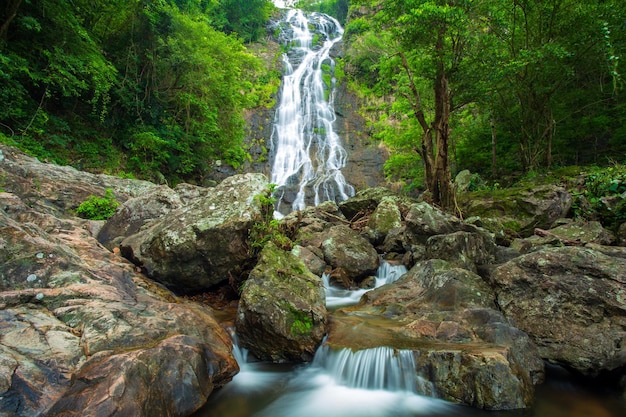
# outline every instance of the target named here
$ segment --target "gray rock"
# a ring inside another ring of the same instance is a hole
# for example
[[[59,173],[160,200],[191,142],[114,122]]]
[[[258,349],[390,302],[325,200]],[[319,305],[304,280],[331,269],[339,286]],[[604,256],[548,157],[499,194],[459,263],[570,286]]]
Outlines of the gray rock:
[[[400,210],[397,205],[395,197],[383,197],[372,214],[368,222],[368,227],[373,231],[374,239],[374,243],[382,243],[390,231],[401,228],[402,226],[402,218]]]
[[[310,360],[326,332],[327,318],[324,289],[320,278],[312,274],[295,255],[284,251],[269,243],[261,252],[258,263],[243,286],[235,325],[241,345],[247,348],[259,359],[278,361],[299,361]]]
[[[340,269],[345,272],[348,278],[358,282],[370,275],[375,274],[379,264],[379,258],[375,249],[368,240],[359,235],[349,227],[342,225],[338,225],[332,227],[325,232],[325,238],[320,245],[323,252],[326,263],[334,269]]]
[[[89,222],[78,219],[61,219],[29,209],[17,196],[2,199],[10,213],[0,209],[0,317],[1,324],[0,356],[0,414],[12,416],[65,415],[100,416],[103,410],[121,410],[135,416],[162,414],[177,416],[189,415],[202,405],[212,390],[228,382],[239,369],[231,353],[231,341],[207,307],[186,303],[136,272],[130,263],[102,247],[88,230]],[[184,391],[184,405],[177,399]]]
[[[357,350],[380,346],[413,350],[417,375],[433,384],[431,394],[444,399],[486,409],[509,409],[526,408],[533,402],[535,385],[543,380],[543,363],[530,339],[497,310],[494,294],[488,284],[477,275],[467,270],[458,268],[443,260],[430,260],[417,264],[397,281],[366,293],[357,306],[343,309],[344,314],[333,318],[327,342],[331,346]]]
[[[573,200],[571,194],[562,187],[554,185],[541,185],[532,188],[523,187],[508,189],[500,193],[494,193],[486,197],[481,197],[472,193],[461,196],[459,203],[463,211],[467,217],[478,216],[484,219],[491,218],[500,219],[501,224],[513,232],[524,237],[532,235],[535,228],[550,229],[556,220],[566,216],[571,207]]]
[[[436,235],[429,238],[426,243],[426,258],[431,259],[441,259],[446,260],[460,267],[476,272],[476,265],[480,265],[491,264],[495,262],[496,245],[491,237],[484,233],[458,232],[442,235]]]
[[[214,188],[208,189],[206,195],[179,209],[173,210],[122,241],[120,247],[123,255],[145,270],[150,277],[173,289],[183,292],[205,290],[230,279],[236,279],[247,271],[254,257],[249,248],[248,235],[253,223],[261,219],[260,204],[256,196],[265,192],[268,186],[267,178],[261,174],[245,174],[228,178]]]
[[[546,249],[524,255],[498,267],[490,276],[496,288],[498,304],[503,312],[534,340],[542,357],[588,375],[596,375],[605,370],[609,371],[626,365],[626,260],[608,256],[588,248],[572,247]]]

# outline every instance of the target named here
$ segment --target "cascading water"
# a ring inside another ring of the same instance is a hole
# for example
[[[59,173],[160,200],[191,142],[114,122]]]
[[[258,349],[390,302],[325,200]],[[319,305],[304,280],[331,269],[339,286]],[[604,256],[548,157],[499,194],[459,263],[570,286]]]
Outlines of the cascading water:
[[[324,272],[322,279],[325,290],[326,298],[326,308],[333,309],[346,306],[356,304],[364,293],[370,289],[348,290],[344,288],[335,287],[330,284],[330,275]],[[379,267],[375,277],[375,283],[374,288],[377,288],[385,284],[393,282],[408,271],[404,265],[394,265],[387,262],[382,262]]]
[[[335,63],[330,54],[331,47],[341,39],[343,28],[334,18],[318,13],[306,15],[301,10],[291,9],[286,12],[283,23],[283,43],[288,52],[283,55],[285,69],[272,136],[272,151],[273,159],[271,182],[276,185],[277,215],[284,214],[326,201],[343,201],[354,194],[354,189],[346,181],[340,170],[346,166],[347,154],[333,125],[335,121],[333,88],[335,83],[334,72]]]

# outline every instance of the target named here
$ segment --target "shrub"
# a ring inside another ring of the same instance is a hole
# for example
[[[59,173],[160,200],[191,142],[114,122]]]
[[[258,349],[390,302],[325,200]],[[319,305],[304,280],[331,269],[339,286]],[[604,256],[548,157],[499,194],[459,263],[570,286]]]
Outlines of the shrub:
[[[116,201],[111,189],[106,189],[104,197],[100,197],[92,195],[77,207],[76,212],[82,218],[93,220],[106,220],[115,214],[116,210],[120,203]]]

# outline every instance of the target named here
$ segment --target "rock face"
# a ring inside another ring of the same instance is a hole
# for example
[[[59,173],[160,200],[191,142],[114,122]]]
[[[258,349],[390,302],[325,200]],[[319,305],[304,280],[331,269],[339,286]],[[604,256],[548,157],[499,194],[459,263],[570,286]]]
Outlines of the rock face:
[[[240,343],[260,359],[276,361],[303,361],[311,358],[325,335],[327,322],[324,292],[320,278],[312,274],[298,258],[289,252],[282,251],[270,243],[262,251],[258,262],[243,287],[235,325]]]
[[[193,200],[210,193],[210,189],[182,184],[173,189],[166,186],[155,187],[136,197],[127,200],[105,224],[98,234],[98,240],[106,247],[111,250],[118,247],[123,239],[138,232],[150,222],[161,218],[173,210],[181,208]]]
[[[496,309],[494,293],[481,277],[467,270],[456,268],[443,260],[431,260],[416,264],[410,271],[395,282],[366,293],[358,306],[342,309],[344,315],[332,323],[327,343],[331,346],[357,350],[369,347],[382,346],[414,350],[417,374],[432,382],[435,395],[444,399],[487,409],[512,409],[528,407],[533,400],[534,388],[543,378],[543,363],[529,338]],[[389,321],[367,320],[368,316],[383,316]]]
[[[626,366],[626,260],[608,256],[587,248],[564,247],[540,250],[517,258],[497,268],[490,278],[496,287],[497,299],[502,311],[534,340],[542,357],[576,370],[587,375],[596,375],[604,370],[612,370]]]
[[[104,409],[116,410],[122,415],[153,415],[150,403],[173,387],[188,394],[185,404],[167,400],[167,407],[158,410],[179,416],[189,415],[203,404],[212,390],[228,381],[238,369],[231,355],[229,338],[216,322],[209,310],[180,302],[133,271],[133,267],[122,259],[101,248],[93,237],[77,223],[67,220],[62,223],[63,229],[47,233],[34,223],[22,225],[9,218],[2,212],[0,216],[2,251],[0,314],[3,325],[0,349],[1,411],[10,416],[34,416],[52,406],[51,415],[57,415],[55,409],[68,415],[96,416]],[[163,370],[148,377],[136,361],[139,357],[157,359]],[[144,390],[136,377],[139,371],[143,372]],[[107,378],[98,378],[93,370],[100,370]],[[169,367],[180,370],[179,374],[164,371]],[[120,392],[111,391],[111,386],[117,386]],[[48,381],[45,386],[40,385],[42,380]],[[62,398],[60,405],[54,405]]]
[[[104,196],[106,189],[112,189],[117,200],[124,201],[131,197],[136,197],[156,187],[155,184],[145,181],[125,179],[107,175],[96,175],[85,172],[79,171],[71,167],[40,163],[36,158],[27,156],[15,149],[0,144],[0,170],[2,174],[2,184],[1,188],[5,191],[19,196],[22,201],[36,212],[51,214],[58,217],[65,217],[67,212],[75,209],[91,195]]]
[[[475,216],[489,218],[500,218],[510,229],[524,237],[532,235],[535,228],[549,229],[557,219],[565,217],[570,209],[573,201],[571,194],[562,187],[551,185],[542,185],[531,188],[520,188],[507,190],[507,195],[502,198],[475,198],[470,194],[460,197],[460,203],[466,217]]]
[[[237,277],[249,268],[253,257],[249,249],[248,235],[253,223],[261,217],[260,204],[256,197],[266,191],[268,184],[267,178],[261,174],[245,174],[231,177],[214,188],[208,189],[203,196],[180,208],[170,211],[165,215],[141,228],[138,232],[127,237],[119,244],[123,255],[145,270],[150,277],[177,291],[191,292],[209,289],[223,282]],[[122,206],[121,213],[126,211]]]
[[[203,405],[212,390],[228,382],[239,369],[231,353],[231,339],[215,320],[210,308],[185,302],[138,273],[133,265],[102,247],[93,236],[99,223],[71,217],[71,211],[88,195],[98,195],[106,188],[111,188],[119,199],[126,199],[158,187],[139,181],[135,182],[81,173],[70,168],[42,164],[15,151],[1,148],[0,177],[8,179],[0,196],[0,332],[0,415],[9,417],[45,415],[56,416],[117,416],[190,415]],[[17,181],[20,175],[32,176],[33,181]]]
[[[334,269],[340,269],[346,273],[349,278],[359,282],[368,276],[375,274],[379,264],[378,254],[369,241],[355,233],[352,229],[343,225],[338,225],[329,228],[325,233],[326,237],[322,242],[321,246],[326,262]]]

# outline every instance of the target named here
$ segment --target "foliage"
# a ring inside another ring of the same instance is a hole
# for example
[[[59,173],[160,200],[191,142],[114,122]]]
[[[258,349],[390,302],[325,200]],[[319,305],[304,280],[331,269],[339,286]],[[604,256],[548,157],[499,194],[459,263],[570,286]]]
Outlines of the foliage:
[[[268,0],[220,0],[219,5],[210,14],[212,23],[216,28],[221,30],[228,34],[236,34],[245,42],[253,42],[258,40],[264,33],[266,24],[274,7],[272,1]]]
[[[260,204],[260,217],[253,225],[250,231],[250,243],[255,252],[259,252],[268,242],[272,242],[279,248],[285,250],[291,250],[293,245],[291,241],[282,230],[279,220],[274,218],[274,209],[276,201],[274,194],[276,184],[271,184],[264,193],[255,196],[255,200]]]
[[[0,26],[10,28],[0,40],[0,98],[4,104],[0,110],[0,130],[22,149],[42,159],[92,170],[110,170],[115,166],[146,179],[165,179],[173,183],[180,181],[202,182],[212,161],[220,159],[238,165],[243,159],[244,109],[267,101],[274,90],[265,85],[259,60],[247,51],[241,39],[255,39],[263,30],[273,4],[267,0],[207,2],[195,0],[166,0],[158,2],[86,0],[33,0],[26,2],[12,2],[6,7],[16,7],[14,18],[8,19],[6,14],[0,14]],[[220,16],[228,16],[228,26],[219,21]],[[235,14],[244,7],[245,13]]]
[[[444,71],[451,93],[449,157],[454,170],[469,169],[487,179],[497,180],[502,175],[510,176],[572,164],[605,164],[610,157],[624,154],[626,147],[623,69],[626,44],[623,27],[626,4],[618,1],[556,2],[544,0],[533,2],[504,2],[500,0],[482,0],[467,2],[410,0],[396,1],[354,0],[351,4],[344,40],[347,46],[345,70],[353,80],[350,85],[367,104],[362,112],[376,132],[393,154],[386,171],[409,183],[420,177],[418,167],[427,168],[425,160],[410,155],[419,152],[423,140],[414,117],[415,109],[421,108],[429,124],[438,104],[429,91],[439,69]],[[439,53],[433,41],[442,33]],[[420,106],[416,108],[415,91],[420,95]]]
[[[590,220],[594,219],[598,219],[602,221],[604,226],[611,228],[616,228],[621,224],[626,222],[626,165],[616,164],[612,166],[604,168],[596,168],[586,174],[584,181],[584,185],[577,190],[573,192],[574,199],[573,208],[574,213],[577,217]]]
[[[114,215],[119,204],[114,195],[112,189],[106,189],[103,197],[100,197],[92,195],[85,201],[80,204],[76,210],[76,213],[81,217],[92,220],[106,220]]]
[[[348,14],[349,4],[349,0],[300,0],[296,3],[296,7],[305,10],[318,12],[327,14],[336,18],[341,24],[345,26]]]

